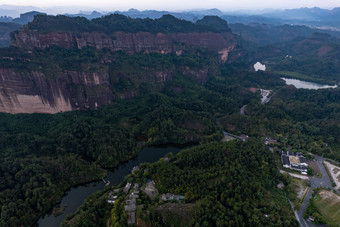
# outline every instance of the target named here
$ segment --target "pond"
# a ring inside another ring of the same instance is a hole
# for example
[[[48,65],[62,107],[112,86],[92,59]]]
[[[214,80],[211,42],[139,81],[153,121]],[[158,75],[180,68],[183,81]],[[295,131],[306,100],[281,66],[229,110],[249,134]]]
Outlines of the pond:
[[[311,89],[315,90],[320,89],[332,88],[336,88],[338,86],[336,85],[332,85],[334,86],[329,85],[325,85],[311,82],[304,81],[296,79],[280,78],[285,81],[287,85],[294,85],[296,88],[301,89]]]
[[[105,185],[103,181],[99,181],[90,183],[73,188],[70,189],[64,196],[60,204],[61,205],[66,205],[64,212],[60,215],[56,217],[52,214],[46,215],[40,218],[38,222],[39,226],[44,227],[59,227],[64,220],[66,216],[75,212],[79,206],[83,203],[86,198],[95,192],[103,189]],[[137,157],[125,163],[121,164],[114,170],[108,172],[108,175],[105,180],[109,180],[111,183],[111,185],[117,185],[123,180],[124,176],[128,175],[134,167],[142,163],[149,163],[157,161],[161,158],[168,153],[172,152],[175,156],[181,149],[190,147],[170,145],[164,145],[166,146],[154,147],[147,147],[141,150],[141,151]]]

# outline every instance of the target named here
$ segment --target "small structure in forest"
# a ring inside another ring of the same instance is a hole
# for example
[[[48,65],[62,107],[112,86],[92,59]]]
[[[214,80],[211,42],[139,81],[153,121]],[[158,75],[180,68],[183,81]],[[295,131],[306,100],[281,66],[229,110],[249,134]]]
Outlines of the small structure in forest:
[[[112,191],[111,190],[108,194],[108,197],[107,202],[112,204],[115,203],[116,198],[117,200],[117,195],[116,197]]]
[[[300,173],[306,175],[307,175],[308,163],[307,165],[306,159],[301,152],[297,152],[295,155],[292,151],[288,150],[290,151],[282,151],[281,158],[282,164],[284,168],[288,168],[302,172]]]
[[[165,201],[175,201],[182,202],[184,200],[184,196],[183,195],[179,195],[170,193],[165,193],[167,194],[162,194],[161,197],[162,200]]]
[[[156,187],[155,186],[155,182],[151,180],[148,180],[148,182],[146,184],[144,191],[149,197],[151,199],[155,198],[158,194],[158,191]]]
[[[123,191],[124,193],[128,194],[129,191],[132,184],[133,183],[128,182],[124,188]]]

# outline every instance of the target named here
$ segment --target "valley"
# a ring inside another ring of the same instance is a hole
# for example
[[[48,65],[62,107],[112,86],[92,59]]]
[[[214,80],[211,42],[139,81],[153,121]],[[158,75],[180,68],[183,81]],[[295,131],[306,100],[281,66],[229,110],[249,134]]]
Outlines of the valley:
[[[113,14],[91,20],[81,17],[37,15],[32,22],[11,33],[9,47],[0,48],[0,186],[1,226],[106,226],[124,226],[131,219],[125,211],[130,193],[126,194],[121,189],[129,182],[140,186],[135,203],[136,226],[168,226],[174,223],[179,226],[269,226],[299,226],[288,198],[295,204],[298,194],[290,190],[292,177],[280,173],[280,151],[289,149],[302,153],[309,159],[316,158],[323,178],[309,176],[310,186],[298,212],[299,220],[303,223],[305,211],[314,188],[334,188],[321,163],[325,158],[340,162],[340,89],[337,85],[340,81],[338,63],[339,39],[328,34],[314,33],[282,40],[272,31],[277,41],[260,45],[256,43],[264,34],[248,25],[242,26],[245,32],[232,32],[238,28],[215,16],[206,16],[193,22],[166,15],[156,19],[142,19]],[[157,196],[150,199],[143,189],[150,181],[161,195],[167,193],[183,196],[180,202],[166,201]],[[117,196],[114,203],[107,203],[109,191]],[[285,27],[288,31],[304,29],[298,26]],[[266,137],[275,142],[268,147],[264,142]],[[134,166],[140,166],[134,173],[129,174]],[[62,215],[54,217],[53,209]],[[250,35],[257,39],[249,40]]]

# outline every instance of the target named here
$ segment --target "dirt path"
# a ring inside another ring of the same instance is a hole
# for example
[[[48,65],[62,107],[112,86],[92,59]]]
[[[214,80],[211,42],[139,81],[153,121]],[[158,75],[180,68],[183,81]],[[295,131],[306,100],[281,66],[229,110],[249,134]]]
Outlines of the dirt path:
[[[304,180],[308,180],[309,178],[310,177],[298,174],[288,172],[281,170],[280,169],[280,173],[287,173],[293,177],[298,178]]]

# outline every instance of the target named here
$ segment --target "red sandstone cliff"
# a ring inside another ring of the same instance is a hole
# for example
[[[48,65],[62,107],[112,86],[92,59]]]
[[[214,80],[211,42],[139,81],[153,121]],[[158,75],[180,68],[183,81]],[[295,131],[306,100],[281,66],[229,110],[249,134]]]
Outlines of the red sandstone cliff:
[[[94,32],[77,34],[73,33],[67,33],[51,32],[45,34],[23,29],[15,33],[11,40],[11,45],[23,48],[31,49],[36,47],[44,49],[53,45],[57,45],[66,48],[82,48],[86,46],[91,46],[98,49],[107,48],[113,51],[117,51],[121,50],[130,54],[138,52],[153,53],[151,52],[162,53],[174,53],[181,54],[183,50],[190,47],[203,48],[220,53],[222,61],[227,61],[229,52],[234,51],[236,44],[236,40],[233,34],[228,32],[220,33],[209,32],[203,33],[176,33],[164,34],[160,33],[156,34],[152,34],[147,32],[127,33],[121,32],[116,32],[112,35],[107,35],[103,33]]]
[[[0,67],[0,112],[13,113],[56,113],[62,111],[80,110],[90,108],[95,108],[112,103],[116,96],[124,99],[134,97],[137,93],[137,89],[125,89],[118,91],[113,88],[115,82],[109,79],[108,63],[102,62],[104,69],[99,72],[82,72],[58,70],[56,78],[49,78],[41,72],[30,70],[17,70],[13,68]],[[53,45],[69,49],[80,49],[89,46],[99,49],[107,48],[113,51],[121,51],[131,54],[140,52],[145,53],[159,53],[163,54],[172,53],[180,55],[186,50],[193,50],[203,48],[219,54],[223,62],[228,61],[229,53],[235,50],[237,42],[233,34],[228,29],[225,21],[223,32],[190,32],[186,33],[180,32],[165,33],[138,32],[134,33],[122,32],[103,33],[99,32],[61,32],[51,31],[46,33],[25,27],[11,34],[11,45],[29,51],[25,53],[31,53],[34,48],[44,49]],[[179,72],[184,76],[199,83],[207,82],[209,69],[203,66],[194,68],[184,66],[174,67],[170,70],[159,70],[147,69],[143,75],[132,75],[131,81],[147,82],[159,88],[167,81],[172,80],[175,74]],[[123,73],[117,77],[125,78],[130,76]],[[15,57],[4,57],[15,62]],[[42,24],[45,20],[54,18],[40,18]]]
[[[110,85],[108,72],[87,72],[65,71],[57,78],[48,78],[43,73],[35,71],[22,71],[9,68],[0,68],[0,112],[11,113],[54,113],[77,110],[93,109],[107,105],[114,101],[116,95],[123,99],[127,99],[132,98],[137,95],[137,91],[133,89],[115,93],[110,89]],[[165,82],[173,79],[176,72],[175,70],[165,71],[151,71],[141,81],[157,84],[156,87],[162,87]],[[192,80],[202,83],[206,82],[208,75],[208,69],[193,69],[186,67],[181,70],[184,76]]]
[[[114,96],[108,87],[108,75],[95,73],[79,73],[71,71],[64,73],[59,79],[47,79],[45,75],[36,71],[30,72],[20,72],[12,69],[0,68],[0,112],[13,113],[54,113],[81,109],[92,108],[108,104],[114,100]]]

